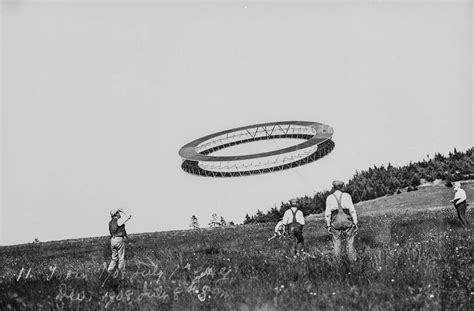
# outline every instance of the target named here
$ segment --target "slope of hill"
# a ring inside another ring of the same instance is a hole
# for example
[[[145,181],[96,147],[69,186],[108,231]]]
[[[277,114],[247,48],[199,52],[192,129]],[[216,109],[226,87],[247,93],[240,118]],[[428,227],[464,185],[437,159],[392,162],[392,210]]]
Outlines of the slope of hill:
[[[427,181],[431,183],[442,180],[456,181],[467,180],[474,178],[473,170],[474,164],[474,148],[472,147],[464,152],[460,152],[455,149],[446,156],[438,153],[431,159],[421,161],[398,167],[393,166],[389,163],[386,167],[383,165],[379,167],[375,166],[359,172],[358,171],[346,182],[345,191],[351,194],[354,203],[360,202],[395,194],[403,188],[415,188]],[[330,193],[327,189],[316,193],[312,196],[305,195],[304,197],[297,198],[301,209],[305,215],[321,213],[325,208],[325,199]],[[245,215],[244,224],[255,223],[273,222],[281,219],[290,203],[281,202],[280,208],[276,206],[265,213],[259,210],[254,216]]]
[[[445,186],[443,182],[436,184],[428,184],[420,186],[418,190],[414,192],[403,192],[399,194],[395,194],[357,203],[355,205],[358,215],[362,216],[391,213],[412,212],[426,210],[437,210],[448,207],[452,207],[452,203],[448,202],[453,198],[453,188]],[[474,180],[469,180],[462,183],[470,204],[474,203]],[[306,217],[309,219],[320,219],[324,217],[322,213]]]
[[[272,232],[274,223],[249,225],[198,231],[177,231],[137,234],[133,235],[127,249],[127,272],[108,276],[105,270],[110,254],[108,237],[104,237],[0,247],[0,309],[128,309],[153,310],[160,309],[183,310],[279,310],[350,309],[384,310],[403,309],[472,309],[474,298],[472,277],[474,273],[472,229],[460,228],[455,211],[449,204],[452,194],[450,187],[424,187],[418,191],[385,197],[357,204],[362,224],[355,242],[358,253],[358,261],[351,265],[345,261],[338,263],[334,261],[330,252],[331,242],[323,226],[324,220],[310,216],[305,231],[307,254],[296,258],[292,256],[293,240],[289,238],[266,242]],[[474,198],[474,186],[471,182],[465,188],[469,198]],[[473,223],[473,214],[469,211],[468,218]]]

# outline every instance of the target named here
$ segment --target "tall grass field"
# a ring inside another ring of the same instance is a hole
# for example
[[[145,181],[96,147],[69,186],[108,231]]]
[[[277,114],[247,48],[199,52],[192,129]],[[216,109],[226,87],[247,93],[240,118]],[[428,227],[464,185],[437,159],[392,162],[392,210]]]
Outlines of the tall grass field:
[[[355,205],[360,217],[360,227],[355,242],[359,260],[352,264],[345,260],[336,263],[331,253],[332,243],[324,227],[325,223],[321,215],[309,216],[304,231],[307,253],[295,258],[292,251],[295,241],[289,237],[266,242],[273,232],[274,223],[210,229],[134,234],[130,238],[126,251],[127,267],[125,273],[107,274],[106,269],[110,259],[109,237],[102,237],[0,247],[0,310],[36,309],[95,310],[347,310],[474,310],[473,217],[472,209],[466,213],[472,227],[466,229],[460,226],[454,207],[448,202],[453,196],[452,189],[440,185],[421,188],[417,191],[390,196],[360,203]],[[466,183],[465,188],[471,208],[474,204],[474,183]],[[109,220],[104,216],[104,228]]]

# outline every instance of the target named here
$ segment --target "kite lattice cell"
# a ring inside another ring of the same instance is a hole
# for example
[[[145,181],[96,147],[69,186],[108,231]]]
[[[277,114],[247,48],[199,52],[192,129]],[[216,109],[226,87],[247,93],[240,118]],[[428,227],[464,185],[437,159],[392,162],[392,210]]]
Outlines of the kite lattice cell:
[[[279,171],[307,164],[323,157],[331,152],[335,145],[332,140],[333,130],[331,126],[320,123],[304,121],[285,121],[257,124],[226,130],[197,139],[185,145],[178,151],[183,161],[181,166],[184,171],[194,175],[214,177],[228,177],[245,176]],[[245,155],[225,156],[211,156],[213,152],[232,146],[256,141],[282,138],[304,139],[304,142],[286,148],[265,152]]]

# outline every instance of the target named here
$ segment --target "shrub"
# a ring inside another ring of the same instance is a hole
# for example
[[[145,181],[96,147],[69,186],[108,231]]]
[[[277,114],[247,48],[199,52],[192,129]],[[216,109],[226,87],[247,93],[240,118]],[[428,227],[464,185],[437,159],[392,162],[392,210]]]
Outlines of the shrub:
[[[426,175],[425,178],[426,181],[429,182],[433,182],[434,180],[434,178],[430,175]]]
[[[407,192],[417,191],[418,189],[418,188],[413,186],[409,186],[407,189]]]

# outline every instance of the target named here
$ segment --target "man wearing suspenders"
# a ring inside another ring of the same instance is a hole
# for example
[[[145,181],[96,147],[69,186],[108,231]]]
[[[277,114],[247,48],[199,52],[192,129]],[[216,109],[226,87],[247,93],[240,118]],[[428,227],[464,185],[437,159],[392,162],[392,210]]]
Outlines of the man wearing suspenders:
[[[356,252],[353,245],[355,236],[358,229],[358,225],[357,214],[354,207],[351,196],[347,193],[342,192],[344,184],[342,181],[334,181],[333,186],[334,190],[333,194],[329,195],[326,200],[326,204],[325,217],[328,231],[332,236],[334,247],[334,253],[337,259],[340,259],[341,255],[341,251],[342,241],[345,240],[347,245],[346,246],[348,256],[351,261],[356,261]]]
[[[305,223],[304,217],[302,212],[297,207],[297,199],[291,199],[290,202],[291,206],[285,213],[283,217],[283,225],[285,225],[287,229],[286,231],[291,235],[295,236],[297,240],[295,247],[295,255],[301,254],[299,253],[304,251],[304,246],[303,227]]]

